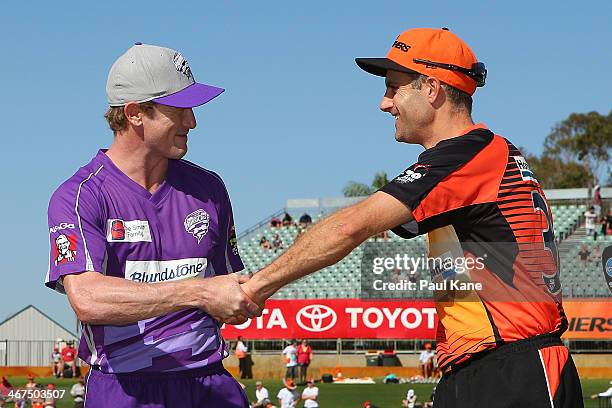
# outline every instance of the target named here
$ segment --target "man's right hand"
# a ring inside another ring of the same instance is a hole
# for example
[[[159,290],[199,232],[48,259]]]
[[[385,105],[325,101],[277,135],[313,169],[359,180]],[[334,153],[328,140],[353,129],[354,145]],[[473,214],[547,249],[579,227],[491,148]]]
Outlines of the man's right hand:
[[[248,278],[242,277],[235,273],[232,274],[222,275],[201,280],[203,288],[200,308],[217,320],[222,323],[233,324],[243,324],[247,319],[261,316],[261,308],[249,298],[241,288],[240,283],[245,282]]]

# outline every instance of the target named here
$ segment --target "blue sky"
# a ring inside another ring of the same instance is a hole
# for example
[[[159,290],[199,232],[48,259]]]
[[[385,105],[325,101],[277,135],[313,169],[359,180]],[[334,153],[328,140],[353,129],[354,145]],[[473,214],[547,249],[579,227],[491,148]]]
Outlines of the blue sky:
[[[338,196],[347,180],[369,182],[376,171],[383,170],[392,175],[411,165],[422,148],[397,144],[393,139],[394,120],[377,109],[385,80],[362,73],[353,62],[355,57],[384,56],[397,34],[411,27],[448,27],[464,39],[489,69],[488,83],[475,94],[474,118],[532,152],[540,152],[543,139],[554,124],[572,112],[607,111],[611,108],[612,29],[609,23],[612,7],[609,1],[562,2],[556,1],[514,1],[473,3],[452,1],[420,2],[312,1],[306,2],[188,2],[81,2],[11,2],[3,5],[0,18],[2,96],[0,103],[4,151],[0,169],[5,194],[0,206],[7,229],[0,236],[5,286],[0,297],[0,320],[31,302],[72,329],[74,322],[65,298],[43,287],[48,253],[47,200],[54,189],[113,139],[102,117],[106,108],[105,81],[112,62],[136,41],[177,48],[186,56],[198,81],[225,87],[228,91],[211,103],[196,110],[198,128],[191,133],[188,159],[222,174],[232,197],[238,233],[284,205],[287,198]]]

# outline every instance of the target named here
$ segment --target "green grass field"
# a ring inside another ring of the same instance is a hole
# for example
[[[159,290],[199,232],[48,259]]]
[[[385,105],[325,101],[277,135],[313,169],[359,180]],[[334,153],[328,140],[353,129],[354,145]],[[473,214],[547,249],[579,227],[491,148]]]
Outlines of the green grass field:
[[[331,407],[336,408],[360,408],[365,400],[370,400],[379,407],[384,408],[401,407],[401,402],[409,388],[414,388],[420,402],[427,401],[434,385],[426,384],[383,384],[381,378],[376,378],[377,384],[369,385],[349,385],[327,384],[317,384],[320,391],[319,405],[323,408]],[[592,394],[604,391],[610,386],[608,380],[600,379],[596,380],[582,380],[583,393],[586,399],[584,400],[586,408],[598,408],[598,401],[587,398]],[[73,406],[69,391],[75,380],[65,380],[49,377],[45,378],[38,378],[37,382],[44,384],[52,382],[60,389],[66,389],[66,396],[58,402],[57,408],[68,408]],[[269,391],[274,398],[282,386],[281,381],[267,381],[263,383]],[[250,400],[255,400],[255,391],[254,380],[241,380],[247,387],[247,394]],[[23,386],[26,382],[26,377],[9,377],[9,381],[15,386]],[[297,387],[300,392],[304,387]]]

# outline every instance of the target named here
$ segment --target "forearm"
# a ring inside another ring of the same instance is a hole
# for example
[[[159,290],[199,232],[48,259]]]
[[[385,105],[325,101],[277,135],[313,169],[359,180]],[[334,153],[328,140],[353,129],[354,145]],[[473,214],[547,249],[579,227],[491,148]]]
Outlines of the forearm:
[[[327,218],[312,226],[310,230],[299,238],[288,250],[271,264],[254,275],[251,283],[257,296],[268,298],[281,287],[300,278],[338,262],[369,237],[377,232],[368,228],[356,229],[346,221],[352,217],[352,208],[347,208],[331,215]]]
[[[88,272],[77,276],[70,276],[65,278],[66,291],[72,306],[80,320],[89,324],[105,324],[118,325],[127,324],[191,307],[198,307],[198,302],[190,286],[194,282],[186,281],[150,284],[135,282],[120,278],[104,276],[95,272]],[[73,279],[77,277],[79,281],[78,283]]]

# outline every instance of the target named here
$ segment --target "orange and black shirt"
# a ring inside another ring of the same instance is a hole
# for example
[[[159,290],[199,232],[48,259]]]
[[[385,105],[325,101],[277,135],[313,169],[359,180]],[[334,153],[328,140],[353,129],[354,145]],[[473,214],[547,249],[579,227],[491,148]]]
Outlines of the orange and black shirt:
[[[505,138],[494,134],[481,123],[465,130],[463,135],[442,141],[420,155],[418,161],[381,189],[406,204],[412,211],[414,220],[392,230],[405,239],[427,233],[429,257],[472,258],[468,271],[458,274],[451,264],[450,270],[431,269],[433,281],[458,279],[462,282],[480,283],[480,289],[461,289],[446,286],[434,292],[439,322],[437,332],[437,357],[439,366],[445,368],[467,361],[475,354],[514,341],[542,334],[566,331],[567,322],[561,303],[561,287],[559,277],[559,260],[554,235],[552,215],[543,191],[520,151]]]

